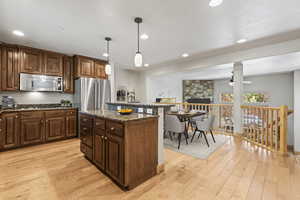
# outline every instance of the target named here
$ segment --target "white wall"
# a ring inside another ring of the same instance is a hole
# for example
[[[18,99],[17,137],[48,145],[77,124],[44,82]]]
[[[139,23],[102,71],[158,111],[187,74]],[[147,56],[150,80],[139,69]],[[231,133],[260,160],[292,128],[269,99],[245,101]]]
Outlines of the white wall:
[[[114,80],[115,78],[115,85],[116,89],[125,87],[126,88],[130,91],[134,90],[136,94],[136,98],[137,98],[142,102],[143,102],[146,100],[144,99],[145,95],[145,78],[141,72],[131,70],[123,69],[119,66],[116,66],[115,69],[114,76],[115,74]]]
[[[295,120],[294,127],[294,151],[296,152],[300,152],[300,71],[295,71],[294,74],[294,122]]]
[[[67,100],[71,100],[69,101],[73,102],[73,96],[72,94],[68,94],[51,92],[0,92],[0,97],[2,100],[2,96],[12,96],[15,100],[17,104],[45,104],[60,103],[61,98],[62,99]],[[0,103],[1,105],[1,100]]]

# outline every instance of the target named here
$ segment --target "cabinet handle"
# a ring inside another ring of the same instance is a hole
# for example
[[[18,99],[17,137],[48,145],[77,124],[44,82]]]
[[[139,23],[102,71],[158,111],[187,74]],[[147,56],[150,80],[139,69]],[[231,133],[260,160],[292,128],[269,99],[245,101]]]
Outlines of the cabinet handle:
[[[17,119],[18,117],[19,116],[14,117]]]
[[[83,128],[83,130],[87,130],[87,128]]]
[[[102,140],[104,137],[105,136],[101,136]]]
[[[103,138],[106,140],[107,140],[107,137]]]
[[[116,129],[113,127],[112,126],[111,131],[114,131]]]
[[[88,121],[86,120],[88,119],[83,119],[84,122]]]

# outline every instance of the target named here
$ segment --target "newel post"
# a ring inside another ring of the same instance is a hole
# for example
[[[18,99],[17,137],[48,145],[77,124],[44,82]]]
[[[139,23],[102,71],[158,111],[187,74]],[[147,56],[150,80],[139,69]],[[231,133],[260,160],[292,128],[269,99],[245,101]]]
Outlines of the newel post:
[[[280,153],[284,154],[287,153],[287,135],[288,133],[287,128],[288,130],[287,125],[288,110],[288,106],[285,105],[280,107]]]

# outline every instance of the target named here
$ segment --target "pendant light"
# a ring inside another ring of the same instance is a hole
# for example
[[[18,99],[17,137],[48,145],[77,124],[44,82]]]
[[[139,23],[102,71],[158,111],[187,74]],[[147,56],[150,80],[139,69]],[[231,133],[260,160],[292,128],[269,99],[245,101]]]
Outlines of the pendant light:
[[[142,18],[138,17],[134,19],[135,23],[137,23],[138,27],[137,37],[138,49],[135,56],[134,63],[135,61],[135,66],[138,67],[142,67],[143,63],[143,59],[142,55],[140,51],[140,31],[139,27],[142,22]]]
[[[110,37],[106,37],[105,39],[107,43],[107,52],[106,52],[108,56],[107,57],[107,63],[105,67],[105,72],[107,75],[111,75],[111,70],[112,72],[111,68],[110,61],[109,44],[109,43],[111,40],[111,38]]]

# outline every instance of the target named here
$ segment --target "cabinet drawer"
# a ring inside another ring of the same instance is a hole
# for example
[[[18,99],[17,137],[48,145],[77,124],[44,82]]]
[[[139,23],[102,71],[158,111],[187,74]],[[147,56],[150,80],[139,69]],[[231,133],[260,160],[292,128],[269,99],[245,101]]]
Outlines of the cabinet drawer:
[[[80,115],[80,126],[85,126],[92,127],[93,123],[92,125],[93,122],[93,120],[90,116],[84,115]]]
[[[46,118],[55,117],[61,117],[65,116],[65,111],[63,110],[54,110],[52,111],[46,111],[45,114]]]
[[[30,111],[28,112],[21,112],[21,117],[22,119],[27,118],[43,118],[44,116],[44,112],[42,111]]]
[[[67,110],[66,113],[67,117],[68,116],[76,115],[77,111],[75,110]]]
[[[115,122],[111,121],[107,121],[107,132],[108,134],[117,136],[122,137],[124,136],[124,131],[123,124],[122,124]]]
[[[94,128],[97,129],[105,130],[105,120],[104,119],[96,118],[94,124]]]

